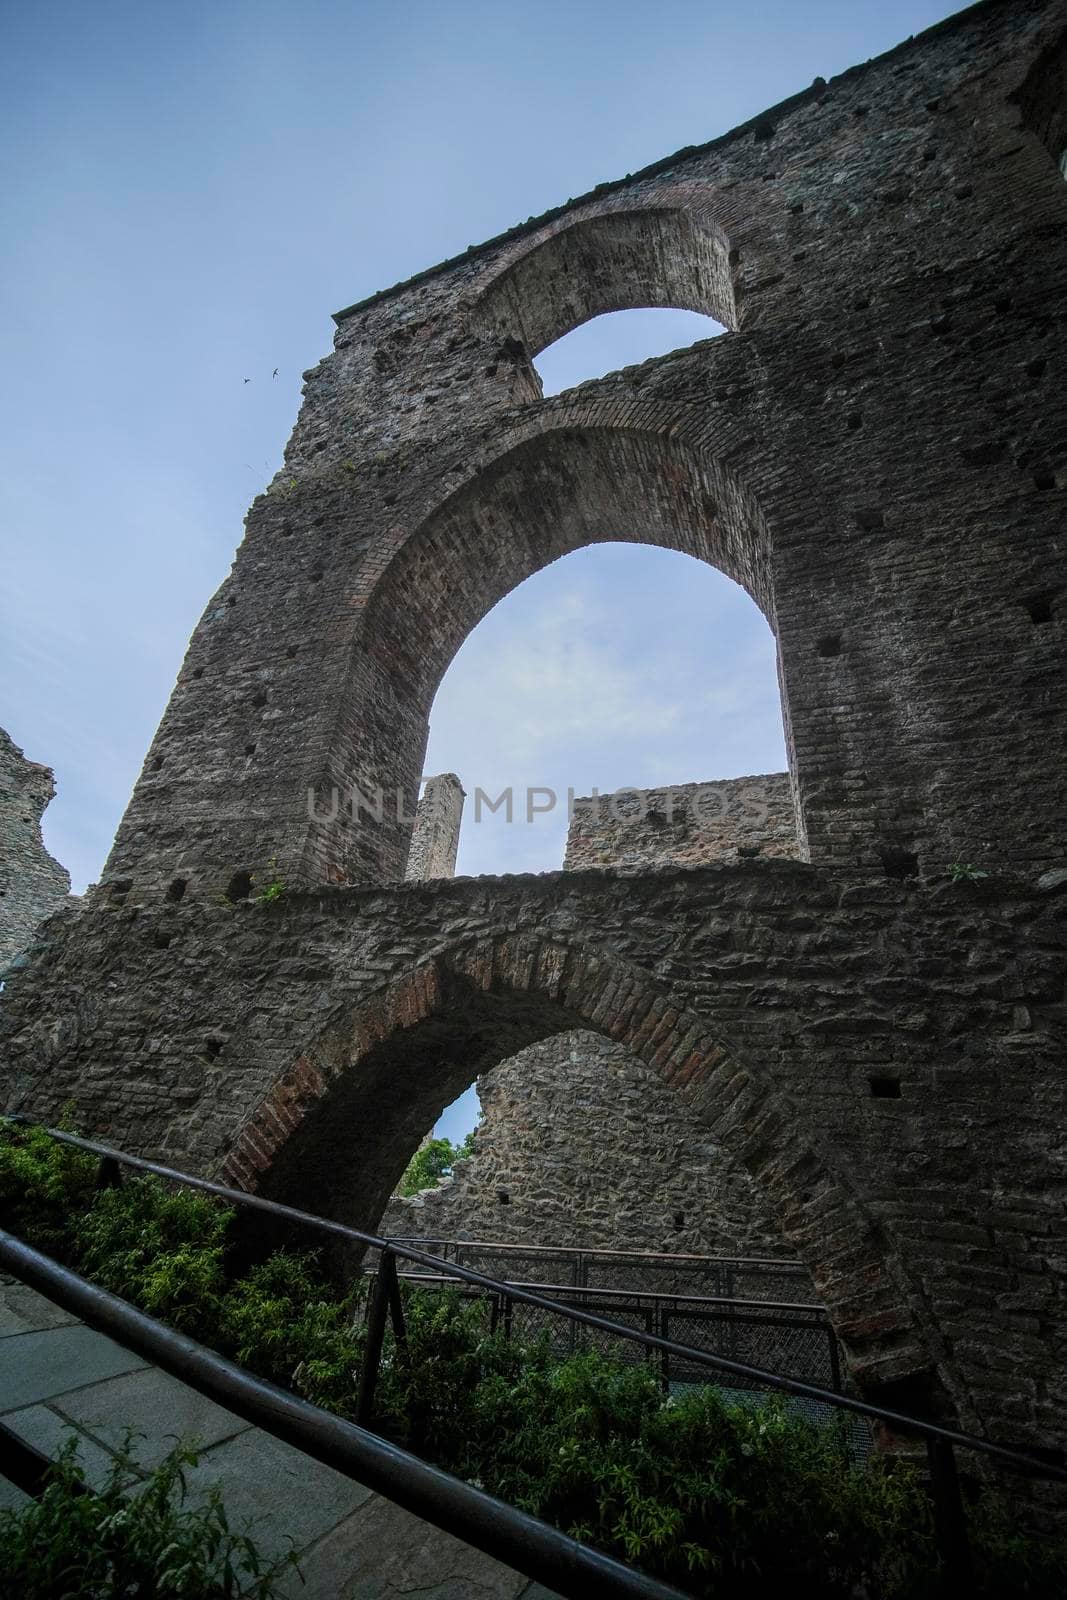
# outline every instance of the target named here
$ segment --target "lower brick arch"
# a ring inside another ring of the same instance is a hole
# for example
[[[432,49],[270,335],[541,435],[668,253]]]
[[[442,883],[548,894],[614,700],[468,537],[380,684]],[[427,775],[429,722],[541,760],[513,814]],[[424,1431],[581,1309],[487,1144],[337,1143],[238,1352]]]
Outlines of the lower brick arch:
[[[707,1020],[688,1009],[643,970],[572,943],[503,934],[439,954],[385,984],[354,1010],[339,1006],[317,1038],[280,1078],[241,1129],[221,1169],[226,1182],[372,1228],[413,1150],[444,1107],[479,1075],[542,1037],[576,1028],[598,1031],[640,1057],[683,1099],[698,1121],[758,1183],[780,1224],[783,1236],[808,1268],[838,1332],[854,1377],[871,1393],[894,1393],[937,1364],[893,1261],[855,1190],[806,1139],[784,1097],[741,1067]]]

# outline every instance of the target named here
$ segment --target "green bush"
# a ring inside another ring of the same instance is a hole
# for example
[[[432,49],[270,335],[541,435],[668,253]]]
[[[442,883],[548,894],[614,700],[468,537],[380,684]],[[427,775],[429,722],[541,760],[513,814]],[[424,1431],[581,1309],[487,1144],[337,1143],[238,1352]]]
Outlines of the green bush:
[[[315,1257],[278,1252],[232,1285],[221,1302],[219,1317],[219,1345],[241,1363],[266,1378],[291,1387],[314,1403],[336,1412],[354,1411],[358,1394],[365,1338],[360,1324],[362,1287],[353,1295],[343,1299],[317,1271]]]
[[[387,1342],[376,1394],[376,1426],[394,1438],[409,1443],[448,1470],[459,1470],[464,1457],[464,1442],[472,1429],[480,1386],[491,1377],[517,1377],[526,1361],[537,1360],[537,1352],[489,1333],[486,1301],[464,1299],[454,1290],[420,1290],[404,1287],[406,1338],[402,1347],[391,1337]]]
[[[90,1208],[74,1221],[74,1233],[81,1269],[103,1287],[132,1301],[151,1314],[210,1343],[216,1339],[225,1284],[223,1257],[233,1214],[206,1195],[187,1189],[172,1189],[150,1175],[98,1192]]]
[[[76,1254],[70,1234],[70,1219],[90,1205],[95,1197],[97,1162],[93,1157],[54,1140],[38,1128],[25,1128],[0,1118],[0,1225],[26,1242],[61,1261],[69,1264]]]
[[[707,1584],[715,1595],[780,1594],[783,1583],[805,1579],[823,1595],[850,1595],[864,1578],[869,1596],[924,1593],[913,1580],[934,1563],[928,1505],[916,1475],[907,1468],[890,1473],[857,1469],[849,1463],[841,1433],[804,1421],[774,1399],[751,1405],[730,1404],[713,1388],[700,1388],[679,1401],[665,1400],[656,1373],[647,1363],[625,1366],[590,1350],[561,1363],[524,1366],[516,1381],[493,1377],[479,1386],[465,1466],[488,1491],[626,1560],[688,1589]]]
[[[268,1565],[249,1536],[231,1532],[217,1487],[201,1505],[187,1506],[185,1468],[197,1465],[196,1453],[181,1447],[172,1451],[147,1479],[130,1489],[130,1458],[116,1459],[102,1488],[84,1491],[78,1468],[76,1439],[66,1441],[42,1496],[22,1509],[0,1511],[0,1594],[13,1600],[181,1600],[235,1600],[239,1596],[268,1600],[277,1594],[275,1579],[295,1563],[292,1554]]]
[[[587,1350],[562,1361],[544,1344],[524,1345],[490,1332],[486,1303],[449,1292],[403,1287],[407,1340],[386,1339],[376,1396],[377,1429],[503,1499],[694,1593],[757,1600],[798,1583],[828,1597],[862,1594],[866,1600],[923,1600],[934,1591],[937,1565],[929,1505],[919,1474],[907,1464],[853,1465],[839,1430],[808,1423],[775,1399],[734,1405],[714,1388],[696,1389],[680,1400],[666,1399],[651,1364],[614,1361]],[[364,1348],[362,1290],[340,1295],[311,1255],[279,1252],[241,1276],[228,1275],[226,1249],[233,1214],[208,1197],[143,1178],[97,1192],[93,1161],[10,1125],[0,1129],[0,1202],[7,1225],[121,1295],[308,1399],[350,1418],[355,1414]],[[974,1594],[1060,1600],[1067,1591],[1067,1553],[1023,1536],[994,1496],[982,1494],[970,1513],[977,1572]]]
[[[446,1137],[429,1140],[414,1153],[397,1186],[396,1193],[403,1197],[409,1197],[423,1190],[434,1187],[440,1178],[450,1172],[458,1151]]]

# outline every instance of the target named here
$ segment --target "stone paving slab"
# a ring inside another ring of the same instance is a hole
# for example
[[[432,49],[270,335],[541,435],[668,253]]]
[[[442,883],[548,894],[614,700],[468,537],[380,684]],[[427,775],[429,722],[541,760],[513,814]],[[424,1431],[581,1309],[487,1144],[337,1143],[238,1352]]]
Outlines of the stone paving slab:
[[[57,1398],[52,1404],[81,1429],[111,1449],[121,1452],[127,1430],[138,1436],[131,1441],[131,1452],[142,1467],[151,1470],[161,1461],[179,1440],[195,1439],[206,1449],[250,1429],[250,1424],[156,1367],[147,1367]]]
[[[17,1409],[119,1374],[144,1367],[146,1363],[108,1338],[80,1324],[74,1324],[10,1336],[0,1342],[0,1413]]]
[[[401,1600],[408,1596],[432,1596],[434,1600],[517,1600],[527,1592],[530,1580],[375,1494],[362,1509],[339,1524],[301,1558],[300,1566],[308,1587],[304,1589],[295,1573],[280,1587],[287,1600],[296,1600],[310,1591],[342,1600]]]
[[[78,1320],[27,1286],[19,1284],[4,1284],[0,1299],[0,1338],[35,1331],[76,1324]]]
[[[254,1427],[204,1453],[197,1467],[186,1472],[191,1500],[204,1495],[213,1483],[222,1483],[230,1525],[248,1528],[261,1550],[271,1558],[292,1549],[303,1550],[373,1497],[373,1491]],[[299,1591],[306,1596],[312,1591],[306,1587]]]
[[[72,1432],[69,1421],[50,1406],[38,1404],[5,1415],[3,1419],[5,1425],[44,1455],[54,1459]],[[77,1458],[82,1475],[91,1487],[100,1487],[108,1477],[115,1464],[115,1457],[90,1437],[79,1433]]]

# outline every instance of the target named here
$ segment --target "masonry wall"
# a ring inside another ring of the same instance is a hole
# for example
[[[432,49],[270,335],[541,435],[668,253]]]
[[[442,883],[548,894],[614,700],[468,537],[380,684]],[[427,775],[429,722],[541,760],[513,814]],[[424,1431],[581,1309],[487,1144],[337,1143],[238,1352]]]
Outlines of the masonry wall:
[[[1052,866],[1058,849],[1061,778],[1053,753],[1067,748],[1061,534],[1067,437],[1062,378],[1067,271],[1067,190],[1058,166],[1064,22],[1062,0],[1000,0],[962,16],[711,141],[602,188],[339,314],[334,351],[311,369],[283,470],[253,506],[236,566],[204,612],[110,859],[106,878],[124,897],[155,899],[179,876],[193,896],[219,894],[242,871],[260,877],[274,859],[286,884],[397,882],[404,874],[432,695],[461,642],[504,593],[550,561],[597,539],[626,538],[682,550],[714,564],[748,588],[775,631],[802,850],[811,860],[936,871],[952,860]],[[668,303],[708,311],[728,328],[721,337],[544,400],[530,358],[570,327],[603,310]],[[344,796],[379,786],[404,799],[375,826],[354,826]]]
[[[405,876],[410,882],[454,876],[465,795],[458,777],[450,772],[427,779],[417,809]]]
[[[577,1030],[535,1043],[476,1081],[481,1116],[473,1155],[436,1187],[411,1198],[393,1196],[376,1231],[427,1238],[464,1238],[525,1244],[727,1255],[791,1255],[763,1196],[749,1178],[637,1056],[600,1034]],[[788,773],[575,800],[564,867],[692,865],[797,854],[795,815]],[[414,840],[421,845],[438,806],[422,800]],[[412,860],[423,862],[427,853],[413,847]]]
[[[42,815],[55,793],[54,776],[50,768],[28,760],[4,730],[0,729],[0,976],[31,942],[40,921],[70,901],[70,876],[45,848],[41,828]]]
[[[585,797],[574,801],[566,848],[565,869],[604,865],[655,866],[667,863],[697,865],[762,856],[796,858],[800,855],[793,795],[788,772],[673,786],[667,789],[629,790],[595,798]]]
[[[389,1235],[486,1240],[510,1243],[721,1255],[790,1256],[764,1198],[750,1179],[707,1134],[643,1061],[602,1035],[577,1030],[529,1047],[476,1082],[482,1114],[472,1158],[457,1163],[453,1176],[416,1197],[391,1199],[377,1231]]]
[[[237,561],[197,628],[92,906],[56,919],[0,1002],[6,1104],[47,1117],[73,1098],[81,1121],[124,1144],[372,1224],[426,1128],[474,1078],[550,1034],[592,1028],[641,1056],[757,1182],[826,1303],[858,1379],[871,1390],[935,1375],[948,1408],[991,1437],[1061,1449],[1065,1393],[1064,998],[1063,800],[1067,743],[1063,537],[1067,451],[1067,188],[1060,170],[1067,21],[1063,0],[994,0],[713,140],[610,184],[339,315],[335,351],[312,370],[283,471],[253,506]],[[551,559],[619,536],[689,552],[742,582],[773,626],[803,859],[415,884],[402,882],[433,694],[458,647],[495,602]],[[709,311],[730,331],[703,344],[543,400],[530,357],[597,311],[663,303]],[[357,827],[341,799],[354,787],[403,797],[378,825]],[[249,893],[267,874],[288,887],[266,906]]]

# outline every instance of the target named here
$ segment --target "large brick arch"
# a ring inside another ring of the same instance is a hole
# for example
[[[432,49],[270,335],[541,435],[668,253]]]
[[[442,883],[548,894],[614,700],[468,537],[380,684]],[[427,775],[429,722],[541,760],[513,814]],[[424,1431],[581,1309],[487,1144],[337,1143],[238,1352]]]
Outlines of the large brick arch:
[[[639,209],[609,210],[569,219],[504,260],[481,290],[471,310],[472,327],[521,341],[528,356],[534,356],[581,323],[603,313],[639,307],[669,307],[705,313],[726,327],[737,327],[737,310],[731,274],[730,246],[720,226],[696,210],[664,204]]]
[[[886,1241],[843,1174],[801,1131],[802,1124],[782,1092],[741,1065],[710,1024],[640,968],[578,943],[508,932],[455,946],[402,973],[355,1007],[338,1012],[275,1083],[242,1127],[220,1169],[226,1182],[329,1213],[366,1229],[374,1226],[408,1159],[443,1107],[479,1075],[537,1038],[576,1027],[598,1030],[645,1061],[687,1105],[698,1123],[754,1178],[823,1297],[857,1379],[871,1387],[936,1367],[936,1355],[920,1327]]]
[[[460,485],[445,495],[413,530],[400,526],[368,556],[358,578],[360,618],[353,644],[343,727],[353,730],[352,744],[336,753],[340,773],[362,773],[387,796],[416,794],[426,742],[431,704],[444,673],[464,640],[496,603],[524,580],[567,553],[597,542],[619,541],[651,544],[687,553],[712,565],[743,586],[775,627],[773,560],[767,523],[747,475],[718,454],[689,410],[648,399],[639,405],[584,397],[539,409],[537,417],[522,420],[476,455]],[[308,878],[323,870],[325,876],[375,874],[386,881],[402,876],[410,829],[388,803],[377,830],[354,837],[343,814],[316,823],[309,841]],[[783,705],[786,729],[792,728],[788,704]],[[354,864],[349,851],[364,853]]]

